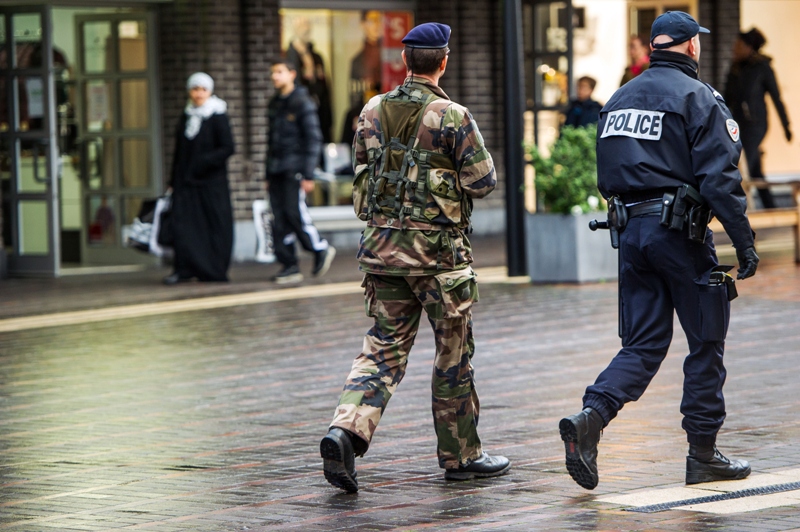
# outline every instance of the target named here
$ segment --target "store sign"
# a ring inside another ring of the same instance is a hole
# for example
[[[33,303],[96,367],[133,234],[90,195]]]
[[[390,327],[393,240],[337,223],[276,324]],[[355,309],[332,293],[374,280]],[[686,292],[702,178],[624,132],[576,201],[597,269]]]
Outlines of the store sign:
[[[385,12],[384,17],[384,33],[382,55],[382,92],[388,92],[398,85],[402,84],[406,75],[406,69],[401,57],[401,53],[404,47],[402,40],[411,28],[412,22],[411,12]]]

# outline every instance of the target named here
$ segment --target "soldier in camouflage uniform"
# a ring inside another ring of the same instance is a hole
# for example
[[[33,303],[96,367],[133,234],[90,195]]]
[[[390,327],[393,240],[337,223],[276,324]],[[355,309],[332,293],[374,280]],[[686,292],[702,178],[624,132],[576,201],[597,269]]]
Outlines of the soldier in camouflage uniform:
[[[487,196],[496,186],[495,168],[474,120],[466,108],[450,100],[437,83],[447,64],[450,27],[434,23],[417,26],[405,36],[403,58],[409,72],[405,83],[389,93],[371,98],[360,114],[353,146],[355,166],[354,207],[359,218],[368,222],[357,255],[364,278],[366,313],[376,321],[365,337],[362,353],[355,359],[330,428],[320,447],[326,478],[332,484],[352,493],[358,490],[354,458],[365,454],[388,402],[405,373],[406,364],[424,310],[435,334],[436,352],[432,381],[432,405],[439,463],[449,481],[501,475],[510,469],[509,459],[484,453],[477,431],[479,403],[474,384],[471,307],[478,299],[476,276],[470,265],[473,259],[468,238],[472,199]]]

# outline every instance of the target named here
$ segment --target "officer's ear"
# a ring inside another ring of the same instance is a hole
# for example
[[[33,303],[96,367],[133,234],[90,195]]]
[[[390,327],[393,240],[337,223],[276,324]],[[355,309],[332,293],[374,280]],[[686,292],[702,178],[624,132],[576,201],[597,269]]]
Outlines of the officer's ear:
[[[449,52],[443,59],[439,67],[441,73],[443,74],[445,72],[447,65],[449,56]]]
[[[687,53],[690,57],[699,62],[700,48],[700,38],[698,33],[693,38],[689,40],[688,44]]]

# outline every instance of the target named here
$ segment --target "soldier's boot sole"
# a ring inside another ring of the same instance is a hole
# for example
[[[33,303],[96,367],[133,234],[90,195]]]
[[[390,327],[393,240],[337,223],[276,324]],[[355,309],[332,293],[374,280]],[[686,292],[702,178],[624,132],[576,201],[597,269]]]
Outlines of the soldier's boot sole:
[[[331,438],[325,437],[320,444],[320,453],[323,460],[323,465],[324,475],[326,479],[331,485],[344,490],[351,494],[358,492],[357,473],[350,474],[345,464],[344,450],[341,444]]]
[[[740,480],[746,478],[751,472],[751,468],[749,464],[744,465],[737,461],[735,461],[740,467],[733,466],[726,468],[715,467],[687,456],[686,479],[685,483],[688,485],[719,481],[734,480]]]
[[[577,427],[569,418],[564,418],[559,422],[559,427],[561,438],[565,442],[566,465],[568,472],[575,482],[585,489],[591,490],[595,488],[599,482],[599,478],[597,474],[593,472],[585,462],[580,452],[580,444]]]
[[[494,472],[477,472],[455,471],[450,471],[446,470],[444,476],[445,480],[458,481],[463,481],[478,478],[488,478],[500,476],[507,474],[511,468],[510,462],[505,468]]]

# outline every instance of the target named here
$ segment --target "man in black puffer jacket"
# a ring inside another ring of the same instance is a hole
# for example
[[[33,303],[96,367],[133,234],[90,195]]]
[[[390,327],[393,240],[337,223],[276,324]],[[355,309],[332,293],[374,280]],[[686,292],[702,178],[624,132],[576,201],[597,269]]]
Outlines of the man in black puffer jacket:
[[[269,101],[268,112],[269,126],[266,176],[274,219],[272,227],[276,256],[283,268],[274,278],[275,283],[282,284],[301,281],[303,277],[299,269],[295,246],[295,241],[315,256],[313,275],[320,276],[326,273],[335,255],[335,249],[322,239],[313,224],[305,202],[306,194],[314,190],[313,173],[321,154],[323,140],[316,108],[305,87],[295,85],[296,67],[288,61],[278,59],[272,63],[272,81],[278,93]]]
[[[771,58],[759,53],[766,40],[759,30],[754,28],[747,32],[740,34],[734,46],[734,60],[728,75],[725,93],[725,99],[734,118],[741,128],[741,138],[751,179],[758,180],[764,179],[761,161],[762,154],[760,146],[767,132],[767,111],[765,95],[769,93],[781,121],[787,141],[791,141],[792,135],[789,125],[789,121],[771,65]],[[769,189],[758,189],[764,208],[774,208],[775,204]]]

